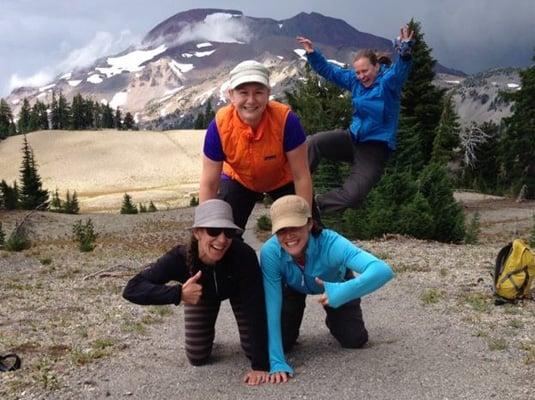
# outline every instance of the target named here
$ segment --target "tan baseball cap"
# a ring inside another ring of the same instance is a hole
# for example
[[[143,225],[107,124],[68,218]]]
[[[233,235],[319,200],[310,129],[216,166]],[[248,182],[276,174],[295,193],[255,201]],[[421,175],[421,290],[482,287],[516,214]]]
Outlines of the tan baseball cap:
[[[282,228],[293,227],[300,227],[306,225],[310,217],[311,219],[311,213],[310,208],[306,200],[299,196],[295,195],[286,195],[276,200],[272,205],[270,209],[270,215],[272,223],[272,234],[274,234]]]

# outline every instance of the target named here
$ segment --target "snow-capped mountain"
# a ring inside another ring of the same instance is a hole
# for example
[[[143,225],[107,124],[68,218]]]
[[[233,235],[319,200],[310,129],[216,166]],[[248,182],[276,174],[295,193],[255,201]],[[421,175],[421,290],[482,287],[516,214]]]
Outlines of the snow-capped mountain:
[[[245,59],[255,59],[268,65],[271,71],[272,94],[277,97],[294,84],[301,74],[304,64],[304,50],[294,41],[297,35],[309,36],[328,58],[339,63],[350,63],[352,55],[360,48],[370,48],[391,52],[393,44],[390,40],[359,31],[342,20],[324,16],[317,13],[301,13],[291,18],[278,21],[272,19],[248,17],[238,10],[211,9],[196,9],[176,14],[153,28],[144,38],[139,48],[130,48],[118,54],[97,60],[90,67],[73,71],[67,71],[49,84],[40,88],[17,88],[6,98],[17,116],[23,97],[29,98],[31,104],[37,99],[47,103],[51,102],[53,92],[62,92],[69,101],[78,93],[132,113],[142,126],[157,128],[188,126],[196,114],[209,100],[215,110],[226,102],[225,94],[228,87],[228,73],[233,66]],[[464,79],[461,73],[439,66],[438,71],[451,74],[449,81],[460,81]],[[441,82],[454,87],[454,83]]]

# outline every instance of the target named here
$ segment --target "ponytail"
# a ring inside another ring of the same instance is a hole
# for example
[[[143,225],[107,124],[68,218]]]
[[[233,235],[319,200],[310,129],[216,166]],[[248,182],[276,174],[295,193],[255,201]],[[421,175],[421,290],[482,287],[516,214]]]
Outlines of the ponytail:
[[[377,53],[370,49],[360,49],[356,54],[354,58],[353,63],[362,58],[367,58],[373,66],[379,64],[390,66],[392,62],[391,58],[388,53],[383,52]]]

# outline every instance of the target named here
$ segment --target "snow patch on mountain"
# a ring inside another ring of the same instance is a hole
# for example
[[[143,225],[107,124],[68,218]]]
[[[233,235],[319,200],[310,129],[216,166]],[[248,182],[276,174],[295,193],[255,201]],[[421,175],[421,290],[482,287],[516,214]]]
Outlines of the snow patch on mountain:
[[[94,84],[98,84],[104,81],[103,80],[98,74],[91,74],[87,79],[87,81]]]
[[[205,103],[212,95],[217,88],[213,88],[209,90],[202,93],[194,99],[195,103],[197,101],[199,101],[201,106],[205,104]]]
[[[181,79],[185,78],[184,77],[184,73],[188,72],[194,68],[194,64],[185,64],[179,63],[174,60],[170,60],[169,66],[174,73]]]
[[[117,92],[109,103],[110,107],[114,108],[115,109],[122,105],[126,104],[127,99],[128,95],[127,92]]]
[[[141,64],[142,64],[150,60],[167,50],[167,46],[163,44],[156,48],[151,50],[136,50],[120,57],[111,57],[107,58],[107,62],[110,67],[97,67],[96,70],[106,75],[107,78],[119,74],[124,71],[131,72],[139,71],[144,68]]]
[[[200,58],[201,57],[205,57],[210,55],[214,53],[217,50],[209,50],[211,51],[199,52],[195,52],[194,54],[195,56]]]
[[[342,62],[340,62],[334,59],[328,59],[327,61],[343,68],[347,67],[347,64],[346,64]]]
[[[306,55],[305,57],[306,51],[303,49],[294,49],[293,51],[297,54],[300,59],[307,60]]]
[[[195,46],[198,48],[211,47],[212,45],[212,44],[208,42],[203,42],[205,43],[200,43]]]
[[[82,81],[83,80],[70,80],[66,82],[70,85],[68,86],[74,87],[78,86]]]
[[[56,84],[54,83],[52,84],[50,84],[46,86],[42,87],[39,88],[39,92],[45,92],[47,90],[52,88],[56,86]]]

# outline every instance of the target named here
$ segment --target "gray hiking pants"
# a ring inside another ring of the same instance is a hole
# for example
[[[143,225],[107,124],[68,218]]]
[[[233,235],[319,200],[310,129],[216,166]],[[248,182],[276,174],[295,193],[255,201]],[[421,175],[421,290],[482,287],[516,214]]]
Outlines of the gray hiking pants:
[[[362,202],[375,184],[380,180],[390,153],[386,142],[378,141],[371,141],[354,143],[348,130],[335,130],[322,132],[309,136],[307,141],[309,166],[312,173],[316,170],[322,158],[337,162],[345,162],[351,164],[350,173],[341,187],[337,187],[325,193],[316,196],[316,200],[321,213],[332,213],[342,211],[348,208],[357,208]]]

